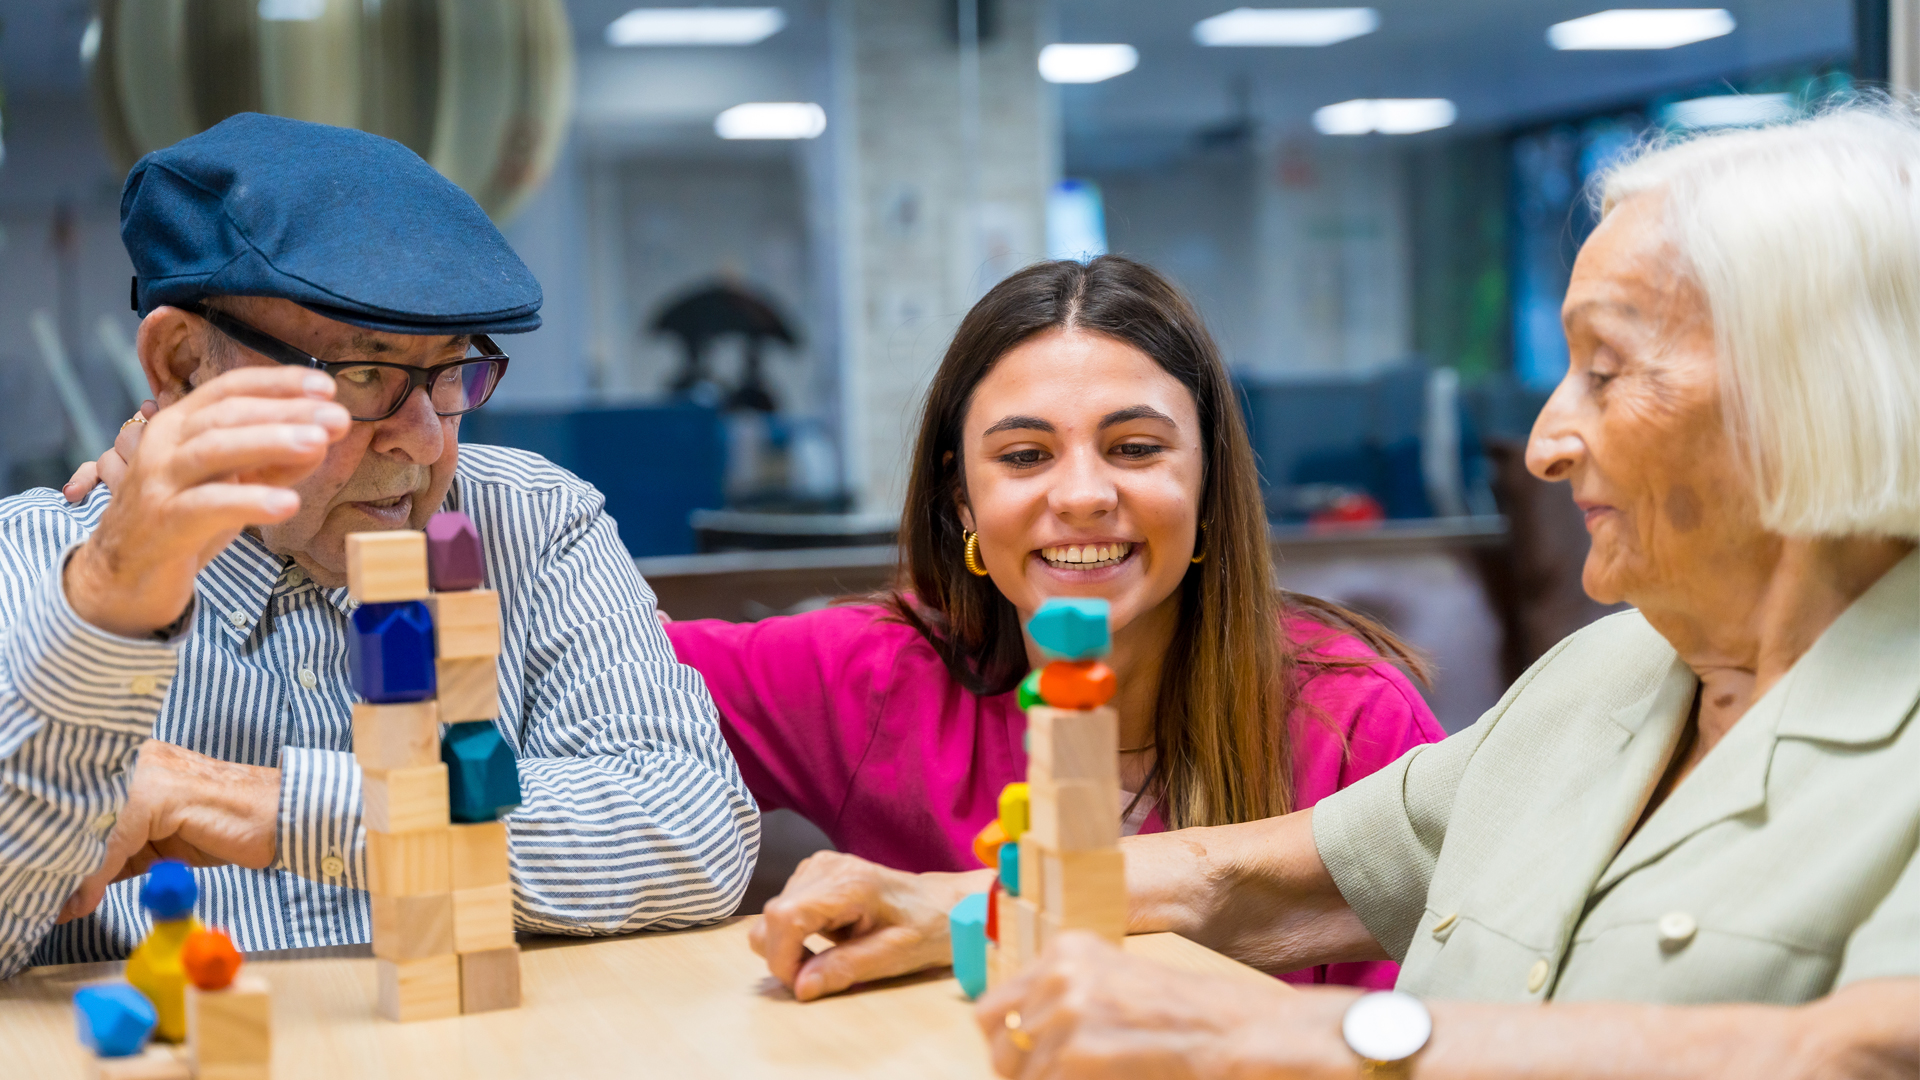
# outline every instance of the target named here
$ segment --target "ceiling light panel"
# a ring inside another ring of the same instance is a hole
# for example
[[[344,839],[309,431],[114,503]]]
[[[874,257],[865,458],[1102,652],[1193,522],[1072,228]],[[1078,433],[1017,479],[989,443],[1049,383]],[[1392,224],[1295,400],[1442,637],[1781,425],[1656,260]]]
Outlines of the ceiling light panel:
[[[1362,7],[1278,9],[1241,7],[1195,23],[1192,31],[1195,41],[1204,46],[1273,47],[1277,46],[1308,47],[1327,46],[1371,33],[1379,27],[1380,20],[1376,9]]]
[[[804,102],[760,102],[737,105],[722,112],[715,120],[715,133],[724,140],[788,140],[817,138],[826,129],[826,115],[819,104]]]
[[[775,7],[692,7],[688,8],[636,8],[614,20],[606,29],[606,41],[613,46],[743,46],[757,44],[783,29],[788,19],[783,9]]]
[[[1129,44],[1052,44],[1042,48],[1037,64],[1041,75],[1047,82],[1077,84],[1100,82],[1132,71],[1138,64],[1138,51]]]
[[[1759,125],[1787,120],[1797,116],[1798,110],[1791,96],[1785,93],[1745,95],[1717,95],[1676,102],[1662,110],[1663,120],[1676,126],[1687,128],[1708,128]]]
[[[1685,9],[1612,9],[1552,25],[1547,32],[1547,40],[1556,50],[1645,50],[1668,49],[1729,34],[1737,27],[1733,15],[1726,9],[1689,8]]]
[[[1443,98],[1420,99],[1355,99],[1323,107],[1315,111],[1312,123],[1323,134],[1353,136],[1375,133],[1388,134],[1410,134],[1447,127],[1455,121],[1457,110],[1453,102]]]

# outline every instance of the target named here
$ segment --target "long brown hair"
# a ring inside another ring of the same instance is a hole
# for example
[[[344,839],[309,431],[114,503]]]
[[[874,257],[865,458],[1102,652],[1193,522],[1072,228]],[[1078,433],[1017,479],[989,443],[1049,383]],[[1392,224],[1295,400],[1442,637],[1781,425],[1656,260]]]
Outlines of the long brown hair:
[[[1281,593],[1274,581],[1267,524],[1253,454],[1230,378],[1200,317],[1178,289],[1151,268],[1123,257],[1105,255],[1090,262],[1056,261],[1032,265],[997,284],[962,320],[929,389],[913,454],[900,535],[903,590],[884,597],[895,614],[922,634],[962,686],[981,696],[1010,692],[1025,673],[1028,658],[1016,609],[989,579],[968,574],[960,557],[964,541],[955,501],[965,487],[960,453],[963,421],[974,390],[1001,356],[1037,334],[1057,328],[1101,334],[1138,348],[1187,388],[1198,407],[1205,466],[1199,509],[1203,558],[1182,581],[1179,619],[1161,675],[1155,715],[1156,783],[1169,828],[1247,821],[1285,813],[1293,808],[1289,725],[1308,668],[1353,665],[1303,654],[1279,631],[1282,615],[1297,614],[1358,634],[1376,650],[1425,677],[1418,658],[1383,627],[1328,602]]]

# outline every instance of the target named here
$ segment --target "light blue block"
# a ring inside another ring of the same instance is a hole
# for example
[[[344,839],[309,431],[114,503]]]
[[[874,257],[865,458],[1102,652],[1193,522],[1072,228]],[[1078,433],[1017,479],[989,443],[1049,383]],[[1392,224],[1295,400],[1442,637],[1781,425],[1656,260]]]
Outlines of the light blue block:
[[[987,939],[985,933],[988,893],[975,893],[965,897],[950,910],[950,933],[953,955],[952,964],[955,976],[963,991],[970,1000],[978,997],[986,988]]]
[[[142,992],[127,984],[114,983],[84,987],[76,992],[74,999],[79,1041],[100,1057],[127,1057],[141,1052],[157,1023],[157,1014],[153,1005]]]
[[[1000,849],[998,862],[999,878],[1003,888],[1009,895],[1018,897],[1020,893],[1019,845],[1013,841],[1002,845]]]
[[[1110,606],[1105,599],[1056,597],[1046,600],[1027,624],[1028,633],[1044,652],[1059,659],[1084,660],[1105,656],[1111,647],[1108,626]]]

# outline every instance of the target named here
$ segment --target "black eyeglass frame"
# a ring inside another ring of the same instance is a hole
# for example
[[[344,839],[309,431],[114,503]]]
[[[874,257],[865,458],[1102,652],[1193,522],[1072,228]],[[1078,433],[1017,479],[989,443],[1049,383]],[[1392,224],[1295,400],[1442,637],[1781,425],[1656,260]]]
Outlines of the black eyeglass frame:
[[[497,363],[497,371],[486,397],[469,408],[452,412],[434,411],[441,417],[460,416],[484,406],[504,378],[510,359],[486,334],[471,334],[471,342],[481,353],[425,368],[417,366],[365,360],[335,362],[325,361],[203,303],[195,303],[186,309],[202,318],[233,341],[279,364],[312,368],[333,375],[348,368],[373,367],[393,369],[405,374],[410,384],[388,411],[378,416],[350,418],[356,421],[377,422],[391,417],[403,407],[416,390],[425,390],[428,402],[432,404],[431,387],[437,376],[450,369],[482,361]]]

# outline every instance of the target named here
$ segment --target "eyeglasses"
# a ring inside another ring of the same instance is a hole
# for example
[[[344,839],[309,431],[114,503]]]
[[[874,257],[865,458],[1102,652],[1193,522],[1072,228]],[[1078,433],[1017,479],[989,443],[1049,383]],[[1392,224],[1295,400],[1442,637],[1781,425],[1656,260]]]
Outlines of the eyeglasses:
[[[460,416],[484,405],[503,377],[510,360],[487,335],[474,335],[471,342],[479,354],[429,367],[367,361],[331,362],[322,360],[202,303],[188,308],[237,343],[277,363],[322,370],[336,380],[335,400],[357,421],[381,421],[396,413],[416,389],[424,388],[437,416]]]

